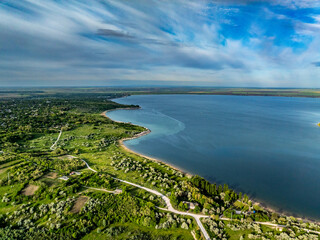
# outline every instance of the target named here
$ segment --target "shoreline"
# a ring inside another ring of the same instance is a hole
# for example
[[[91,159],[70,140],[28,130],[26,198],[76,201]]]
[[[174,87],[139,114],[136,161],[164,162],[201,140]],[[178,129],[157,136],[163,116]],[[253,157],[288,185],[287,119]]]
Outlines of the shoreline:
[[[108,117],[106,114],[109,112],[117,110],[134,110],[141,109],[141,107],[135,107],[129,108],[131,107],[127,107],[125,108],[118,108],[107,110],[101,113],[100,115],[104,116],[105,117],[114,122],[121,123],[126,123],[128,122],[123,122],[114,120]]]
[[[142,132],[137,134],[132,137],[118,140],[118,142],[121,148],[130,153],[147,159],[154,162],[163,164],[177,171],[181,172],[187,176],[189,178],[193,176],[193,175],[182,169],[178,167],[171,164],[165,162],[159,159],[144,155],[144,154],[139,153],[132,150],[126,146],[125,146],[124,142],[130,140],[138,138],[146,135],[151,133],[151,131],[149,128],[141,126],[138,127],[142,127],[146,130]],[[127,123],[135,126],[139,126],[128,122],[116,121],[107,116],[106,114],[109,112],[117,110],[134,110],[141,109],[141,107],[137,107],[135,108],[119,108],[115,109],[107,110],[101,113],[101,115],[105,117],[114,122],[121,123]]]
[[[131,137],[118,140],[118,142],[121,148],[130,153],[147,159],[154,162],[159,162],[174,169],[174,170],[179,171],[186,175],[189,179],[190,178],[194,175],[178,167],[165,162],[159,159],[147,156],[143,154],[134,151],[130,149],[126,146],[124,145],[124,141],[135,139],[146,135],[152,132],[151,131],[151,130],[145,127],[141,126],[138,127],[142,127],[146,130]],[[319,221],[302,217],[298,215],[294,216],[295,214],[280,210],[277,210],[272,207],[268,206],[268,204],[266,203],[261,202],[256,199],[248,197],[250,198],[248,199],[252,201],[252,205],[256,204],[268,212],[275,213],[279,215],[280,216],[285,216],[289,217],[291,216],[297,219],[297,220],[301,220],[305,222],[319,223]],[[121,123],[127,123],[135,126],[139,126],[134,124],[130,122],[125,122],[112,120],[111,118],[106,115],[109,112],[119,110],[134,110],[141,109],[141,107],[134,107],[132,108],[128,107],[126,108],[119,108],[107,110],[101,113],[101,115],[105,117],[114,122]]]
[[[144,134],[140,136],[135,135],[137,136],[120,140],[119,139],[119,144],[124,150],[133,154],[157,163],[159,163],[158,162],[167,166],[177,171],[181,172],[187,176],[189,178],[193,176],[193,175],[178,167],[171,164],[165,162],[159,159],[147,156],[143,154],[136,152],[132,150],[126,146],[125,146],[123,142],[129,140],[130,140],[146,135],[150,133],[151,131],[149,132]]]

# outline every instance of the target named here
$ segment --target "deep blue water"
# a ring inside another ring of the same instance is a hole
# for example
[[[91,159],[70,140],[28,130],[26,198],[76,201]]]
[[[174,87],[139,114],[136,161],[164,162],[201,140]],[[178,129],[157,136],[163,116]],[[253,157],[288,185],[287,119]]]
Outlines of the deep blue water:
[[[320,99],[310,98],[300,98],[236,96],[190,95],[139,95],[114,100],[119,103],[140,105],[143,109],[135,110],[119,110],[110,112],[106,115],[115,120],[129,122],[147,127],[152,131],[149,135],[125,142],[126,146],[137,152],[160,159],[193,174],[197,174],[213,182],[228,184],[237,190],[248,194],[257,200],[275,209],[310,218],[320,219],[320,129],[317,125],[320,120]]]

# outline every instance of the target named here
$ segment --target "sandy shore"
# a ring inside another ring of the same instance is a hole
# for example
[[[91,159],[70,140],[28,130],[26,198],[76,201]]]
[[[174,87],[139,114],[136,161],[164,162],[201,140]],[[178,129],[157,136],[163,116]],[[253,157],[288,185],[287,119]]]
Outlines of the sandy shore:
[[[106,115],[107,113],[112,111],[119,110],[133,110],[142,109],[139,107],[128,108],[130,107],[126,108],[119,108],[107,110],[101,113],[101,115],[105,117],[114,122],[120,123],[124,123],[126,122],[117,121],[113,120]]]
[[[134,151],[130,149],[124,145],[124,141],[126,141],[141,137],[151,133],[151,130],[145,127],[142,127],[146,130],[130,138],[125,138],[118,141],[120,146],[126,151],[139,156],[143,158],[145,158],[151,161],[158,162],[168,166],[169,167],[181,172],[187,176],[188,177],[192,177],[192,174],[191,174],[180,168],[171,164],[169,164],[159,159],[153,158]],[[113,120],[106,115],[108,112],[118,110],[133,110],[142,109],[139,107],[135,108],[120,108],[108,110],[101,113],[101,115],[109,119],[114,122],[121,123],[127,123],[125,122],[117,121]],[[133,125],[135,124],[130,123],[129,124]],[[138,126],[141,127],[143,126]]]

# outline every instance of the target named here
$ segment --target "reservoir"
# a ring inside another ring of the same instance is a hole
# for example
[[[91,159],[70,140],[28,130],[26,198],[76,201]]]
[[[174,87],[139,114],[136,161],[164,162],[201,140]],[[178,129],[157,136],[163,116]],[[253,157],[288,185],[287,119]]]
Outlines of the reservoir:
[[[189,173],[199,175],[212,182],[222,184],[226,183],[236,190],[247,194],[256,200],[272,208],[298,216],[320,220],[320,127],[316,125],[320,120],[320,99],[310,98],[239,96],[189,95],[136,95],[114,100],[119,103],[140,105],[142,109],[134,110],[120,110],[108,112],[107,116],[116,121],[129,122],[149,128],[151,133],[140,138],[126,141],[125,145],[132,150],[145,155],[156,158],[176,166]]]

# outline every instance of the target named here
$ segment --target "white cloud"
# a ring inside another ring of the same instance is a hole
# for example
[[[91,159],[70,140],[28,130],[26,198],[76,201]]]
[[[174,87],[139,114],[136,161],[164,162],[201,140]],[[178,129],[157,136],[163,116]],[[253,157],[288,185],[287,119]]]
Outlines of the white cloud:
[[[208,81],[213,84],[229,86],[258,85],[272,86],[309,85],[320,86],[313,78],[320,70],[310,63],[319,61],[319,23],[313,24],[295,21],[296,34],[312,36],[313,40],[302,52],[297,54],[290,46],[275,46],[275,36],[264,36],[264,30],[258,21],[251,22],[248,31],[248,40],[228,38],[221,33],[221,23],[228,23],[228,17],[243,13],[237,7],[208,5],[209,1],[168,1],[132,1],[121,2],[113,0],[91,1],[16,0],[9,3],[19,6],[15,10],[4,4],[0,7],[0,33],[0,83],[4,84],[24,81],[29,82],[43,80],[44,85],[58,82],[82,80],[90,85],[91,81],[101,81],[118,79],[131,80],[145,80],[194,81]],[[299,7],[312,6],[306,1],[286,1],[279,3],[273,0],[271,4],[280,4],[288,7],[290,2]],[[269,18],[286,19],[285,15],[275,14],[264,5],[265,13]],[[296,42],[304,42],[298,35],[290,38]],[[242,3],[252,3],[255,1],[242,1]],[[236,26],[242,24],[229,21]],[[304,80],[303,75],[309,78]],[[215,17],[220,14],[221,18]]]

